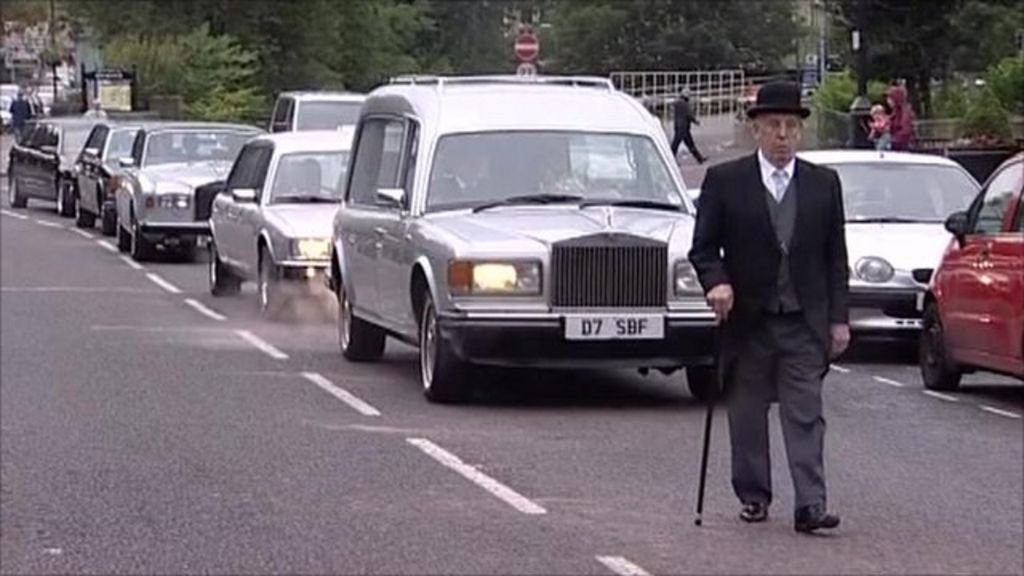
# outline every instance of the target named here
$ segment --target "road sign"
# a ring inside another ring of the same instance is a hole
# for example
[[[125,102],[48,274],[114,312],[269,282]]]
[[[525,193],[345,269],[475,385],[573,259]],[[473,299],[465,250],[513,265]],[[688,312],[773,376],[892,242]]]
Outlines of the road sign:
[[[537,71],[536,67],[534,64],[527,62],[523,62],[518,65],[516,72],[517,76],[532,76],[536,75]]]
[[[516,38],[514,46],[515,57],[521,62],[532,62],[537,59],[539,52],[539,40],[531,31],[522,31]]]

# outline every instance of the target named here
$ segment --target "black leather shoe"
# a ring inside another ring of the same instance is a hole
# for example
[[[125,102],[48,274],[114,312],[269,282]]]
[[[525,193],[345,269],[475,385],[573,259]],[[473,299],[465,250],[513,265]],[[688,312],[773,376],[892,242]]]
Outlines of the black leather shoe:
[[[840,518],[836,515],[826,513],[822,506],[815,505],[801,508],[796,511],[794,528],[797,532],[806,533],[811,533],[819,529],[832,529],[838,527],[840,523]]]
[[[768,503],[751,502],[743,505],[740,515],[740,518],[744,521],[750,523],[757,523],[765,521],[768,517]]]

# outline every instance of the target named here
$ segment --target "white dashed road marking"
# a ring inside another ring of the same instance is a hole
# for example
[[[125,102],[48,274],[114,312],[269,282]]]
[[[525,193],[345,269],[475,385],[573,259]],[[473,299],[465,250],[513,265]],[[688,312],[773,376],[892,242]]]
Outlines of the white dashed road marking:
[[[225,321],[227,317],[207,307],[195,299],[188,298],[184,300],[186,304],[205,316],[217,321]]]
[[[349,392],[337,386],[319,373],[303,372],[303,377],[343,402],[361,414],[368,416],[379,416],[382,414],[378,410]]]
[[[64,228],[61,224],[56,223],[45,220],[40,219],[36,219],[35,222],[43,226],[53,228]]]
[[[118,249],[113,245],[105,240],[96,240],[96,243],[106,250],[113,253],[118,254]]]
[[[147,278],[151,281],[159,286],[165,290],[173,294],[180,294],[181,290],[158,275],[154,273],[147,273]]]
[[[923,392],[925,395],[949,402],[959,402],[958,398],[945,394],[929,390],[924,390]]]
[[[532,515],[547,514],[545,509],[496,480],[464,462],[456,456],[433,443],[429,440],[421,438],[407,438],[406,441],[415,446],[443,465],[453,470],[522,513]]]
[[[235,330],[236,334],[253,346],[272,358],[279,360],[284,360],[288,359],[288,355],[278,349],[247,330]]]
[[[905,385],[897,381],[882,377],[874,376],[873,379],[878,382],[891,386],[901,388]]]
[[[983,405],[979,407],[985,411],[991,413],[1002,416],[1016,419],[1020,419],[1023,417],[1021,415],[1010,411],[1003,410],[998,408]]]
[[[73,233],[74,233],[88,239],[94,239],[95,235],[83,230],[73,227],[66,228]]]
[[[0,214],[16,218],[22,220],[29,220],[28,216],[20,214],[7,210],[0,210]]]
[[[120,255],[120,259],[126,263],[130,267],[136,270],[144,270],[145,268],[140,264],[126,255]]]
[[[648,572],[621,556],[596,556],[596,559],[613,572],[621,576],[651,576]]]
[[[846,374],[851,372],[851,370],[842,366],[835,364],[831,364],[831,369],[843,374]]]

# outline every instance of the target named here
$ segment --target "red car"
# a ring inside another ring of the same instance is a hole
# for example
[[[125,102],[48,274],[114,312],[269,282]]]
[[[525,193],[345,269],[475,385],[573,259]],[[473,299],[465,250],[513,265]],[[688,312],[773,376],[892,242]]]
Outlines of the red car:
[[[946,229],[955,235],[931,281],[931,291],[926,297],[920,346],[920,365],[925,387],[935,390],[952,390],[958,388],[963,373],[982,370],[1010,375],[1024,380],[1024,199],[1024,153],[1020,153],[1003,163],[991,176],[967,212],[955,213],[946,220]]]

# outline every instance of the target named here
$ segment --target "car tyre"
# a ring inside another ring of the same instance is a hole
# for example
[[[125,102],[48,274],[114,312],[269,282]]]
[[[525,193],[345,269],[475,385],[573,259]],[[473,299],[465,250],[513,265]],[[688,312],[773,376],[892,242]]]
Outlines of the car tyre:
[[[132,227],[130,243],[130,249],[132,258],[137,261],[141,262],[153,259],[156,251],[155,244],[144,237],[133,215],[132,222]]]
[[[369,362],[379,360],[385,351],[386,341],[386,334],[378,327],[355,316],[343,282],[339,281],[336,295],[338,300],[337,323],[340,350],[345,358],[354,362]]]
[[[131,250],[131,237],[127,230],[123,226],[117,225],[116,236],[117,234],[117,246],[120,252],[127,253]]]
[[[431,402],[451,404],[464,401],[468,393],[466,374],[468,366],[456,357],[449,344],[444,339],[441,333],[435,306],[431,297],[428,293],[424,295],[419,331],[419,359],[420,377],[425,397]]]
[[[77,216],[78,212],[77,205],[74,195],[74,189],[68,181],[58,180],[56,194],[56,212],[58,216],[65,217]]]
[[[718,366],[691,366],[686,368],[686,377],[688,389],[693,397],[700,402],[707,402],[713,400],[717,394],[719,386],[718,381]]]
[[[276,319],[282,311],[284,303],[280,288],[280,270],[269,255],[264,252],[260,256],[257,284],[257,290],[261,315],[268,320]]]
[[[209,272],[208,276],[210,289],[211,294],[216,297],[229,296],[234,296],[239,294],[241,290],[242,281],[229,270],[222,262],[220,258],[215,243],[211,242],[208,244],[209,248]]]
[[[9,180],[9,203],[12,208],[25,208],[27,205],[27,199],[20,194],[17,177],[13,176]]]
[[[185,263],[192,263],[196,260],[197,254],[197,244],[195,240],[186,240],[177,248],[178,256],[181,261]]]
[[[110,209],[101,210],[102,213],[101,218],[101,231],[104,236],[114,236],[117,229],[117,216],[115,211]]]
[[[937,391],[952,391],[958,389],[964,372],[955,363],[950,356],[945,341],[944,332],[938,308],[933,301],[926,308],[923,318],[921,335],[920,340],[919,363],[925,388]]]

